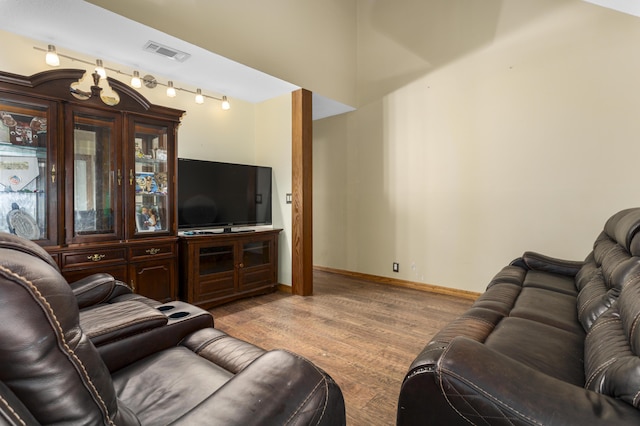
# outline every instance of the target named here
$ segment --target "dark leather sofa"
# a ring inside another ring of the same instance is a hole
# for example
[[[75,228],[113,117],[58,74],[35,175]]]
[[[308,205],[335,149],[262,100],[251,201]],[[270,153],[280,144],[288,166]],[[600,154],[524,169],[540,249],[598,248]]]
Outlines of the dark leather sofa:
[[[398,402],[397,425],[640,425],[640,267],[640,209],[634,208],[616,213],[607,221],[585,261],[566,261],[528,252],[501,270],[469,310],[437,333],[413,362],[404,378]]]
[[[342,393],[331,377],[306,359],[285,350],[266,351],[247,342],[236,339],[215,328],[210,314],[194,306],[180,302],[161,304],[133,293],[120,283],[101,273],[69,286],[44,250],[33,243],[9,234],[0,234],[0,425],[28,425],[51,424],[90,425],[345,425],[345,411]]]

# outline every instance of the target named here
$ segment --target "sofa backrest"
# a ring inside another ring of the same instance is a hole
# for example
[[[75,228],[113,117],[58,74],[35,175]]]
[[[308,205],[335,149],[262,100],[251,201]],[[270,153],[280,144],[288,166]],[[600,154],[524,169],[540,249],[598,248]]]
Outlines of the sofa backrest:
[[[36,243],[30,240],[16,236],[16,235],[3,232],[0,232],[0,247],[8,248],[26,253],[43,260],[58,271],[59,269],[57,265],[49,253]]]
[[[598,317],[606,311],[618,297],[623,287],[640,272],[640,208],[633,208],[620,211],[612,216],[606,223],[603,230],[595,241],[592,252],[586,258],[584,264],[576,276],[576,287],[579,292],[577,300],[578,317],[585,330],[589,330]]]
[[[640,341],[640,278],[637,274],[633,279],[630,279],[622,289],[619,296],[613,303],[593,324],[585,340],[585,366],[586,388],[616,398],[621,399],[640,409]]]
[[[94,346],[79,326],[79,315],[77,301],[68,284],[54,266],[40,256],[11,246],[9,239],[3,235],[4,244],[0,244],[0,380],[22,405],[13,411],[19,413],[25,409],[40,423],[91,424],[108,424],[129,425],[138,424],[138,419],[117,400],[109,372]],[[0,406],[1,410],[12,411],[12,407]]]

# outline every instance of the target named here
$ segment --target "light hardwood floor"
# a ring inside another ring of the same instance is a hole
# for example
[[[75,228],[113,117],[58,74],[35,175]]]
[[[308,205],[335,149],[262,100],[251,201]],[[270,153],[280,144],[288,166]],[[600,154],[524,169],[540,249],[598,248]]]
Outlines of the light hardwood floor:
[[[215,319],[215,326],[231,335],[266,349],[284,348],[302,355],[330,374],[342,389],[346,404],[347,424],[351,426],[395,425],[397,401],[402,380],[412,361],[437,331],[470,307],[472,300],[370,282],[328,272],[314,271],[314,296],[302,297],[280,292],[242,300],[211,309]]]

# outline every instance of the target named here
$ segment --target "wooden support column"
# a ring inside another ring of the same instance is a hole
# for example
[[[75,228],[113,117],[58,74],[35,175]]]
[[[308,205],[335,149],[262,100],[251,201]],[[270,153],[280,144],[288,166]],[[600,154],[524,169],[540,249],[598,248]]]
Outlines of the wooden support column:
[[[292,93],[292,293],[296,295],[308,296],[313,294],[312,211],[312,93],[304,89],[300,89]]]

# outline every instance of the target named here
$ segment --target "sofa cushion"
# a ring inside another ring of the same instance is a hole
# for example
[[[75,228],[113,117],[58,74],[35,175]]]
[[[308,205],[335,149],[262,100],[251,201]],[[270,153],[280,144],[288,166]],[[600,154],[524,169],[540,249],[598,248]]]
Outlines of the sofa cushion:
[[[583,335],[584,330],[578,320],[576,310],[576,297],[565,294],[540,288],[529,288],[523,288],[513,308],[510,313],[510,317],[515,317],[522,318],[566,330],[575,334]]]
[[[564,294],[571,296],[575,301],[575,297],[578,293],[575,284],[574,276],[570,276],[534,270],[529,270],[525,278],[522,283],[523,287],[527,287],[543,289]]]
[[[127,401],[127,406],[134,411],[142,424],[149,424],[166,425],[177,419],[206,399],[234,376],[232,373],[196,355],[185,347],[176,347],[154,354],[114,373],[112,377],[118,399]],[[164,373],[158,375],[159,370]]]
[[[555,327],[527,319],[519,318],[504,318],[487,338],[485,344],[488,348],[550,376],[572,384],[584,386],[584,376],[583,353],[584,333],[574,333]]]

